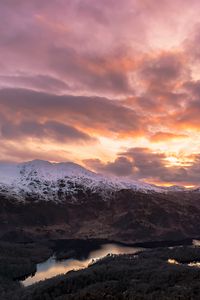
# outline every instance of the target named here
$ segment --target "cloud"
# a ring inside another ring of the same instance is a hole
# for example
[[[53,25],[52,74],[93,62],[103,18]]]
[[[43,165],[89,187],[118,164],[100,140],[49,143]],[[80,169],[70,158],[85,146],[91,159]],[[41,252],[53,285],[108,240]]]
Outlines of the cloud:
[[[155,177],[155,179],[158,175],[158,174],[162,173],[164,168],[165,168],[165,154],[161,153],[155,153],[151,152],[151,150],[147,148],[131,148],[124,152],[123,152],[119,154],[132,160],[133,165],[137,170],[137,176],[141,178]]]
[[[112,162],[104,163],[98,159],[94,159],[84,160],[84,164],[93,170],[98,172],[112,175],[117,176],[128,176],[133,179],[142,180],[159,184],[169,184],[192,185],[199,185],[200,179],[200,155],[196,153],[193,157],[193,161],[189,164],[184,166],[180,166],[170,165],[167,162],[167,158],[166,154],[162,153],[157,153],[147,148],[131,148],[126,151],[122,153],[119,153],[119,157]]]
[[[167,166],[167,157],[170,152],[186,151],[186,155],[197,154],[199,146],[198,132],[200,127],[199,115],[200,111],[199,98],[200,86],[199,63],[199,42],[200,38],[199,21],[200,4],[198,0],[140,0],[103,0],[99,1],[89,0],[56,0],[52,1],[0,0],[0,17],[1,21],[0,32],[0,99],[1,157],[9,158],[12,152],[16,159],[20,159],[24,156],[23,147],[26,147],[27,158],[34,155],[44,157],[45,149],[51,149],[50,160],[56,149],[60,154],[58,159],[74,155],[76,161],[87,158],[87,163],[100,171],[123,176],[129,176],[162,182],[173,181],[197,181],[198,160],[195,156],[193,166]],[[97,157],[98,161],[93,161],[90,157]],[[35,151],[31,150],[31,146],[35,147]],[[65,149],[71,153],[63,153]],[[33,144],[27,142],[31,140]],[[76,142],[79,147],[75,147]]]
[[[175,126],[177,130],[185,130],[193,132],[198,132],[200,127],[199,112],[200,114],[200,105],[199,100],[192,100],[194,101],[186,102],[184,106],[181,110],[174,112],[171,116],[168,121],[169,123],[169,127],[174,128]]]
[[[97,172],[102,172],[116,175],[117,176],[128,176],[132,175],[136,178],[141,179],[145,179],[151,177],[157,177],[158,173],[162,172],[165,167],[164,159],[166,158],[164,154],[153,153],[147,148],[130,148],[125,152],[119,153],[119,157],[116,158],[114,162],[103,163],[99,160],[95,159],[85,160],[84,163],[93,169],[99,171]]]
[[[44,123],[38,123],[34,121],[24,121],[16,124],[9,122],[3,123],[0,130],[2,139],[15,140],[27,138],[34,138],[40,140],[44,139],[49,140],[53,140],[61,143],[74,142],[95,142],[95,139],[91,137],[87,134],[71,126],[57,122],[53,121],[48,121]]]
[[[186,134],[177,134],[169,132],[157,132],[153,134],[150,137],[150,141],[154,143],[159,143],[159,142],[175,140],[184,139],[188,137]]]
[[[133,89],[130,84],[128,75],[126,71],[120,69],[121,63],[127,56],[127,43],[116,41],[116,37],[120,35],[124,36],[124,31],[117,30],[114,38],[111,30],[115,30],[115,25],[120,28],[123,22],[127,22],[124,13],[122,19],[119,16],[110,23],[110,18],[113,14],[114,9],[116,14],[120,5],[115,5],[112,1],[99,5],[93,1],[85,1],[84,4],[80,1],[68,1],[67,5],[62,0],[51,2],[44,1],[43,4],[36,0],[32,4],[25,1],[18,1],[18,4],[3,1],[0,5],[2,24],[0,31],[1,37],[0,41],[1,57],[0,63],[6,77],[13,73],[13,76],[22,69],[25,74],[32,74],[33,77],[42,76],[48,74],[58,80],[62,79],[67,86],[75,92],[99,93],[103,93],[111,95],[121,95],[132,93]],[[111,31],[107,30],[104,22],[99,20],[106,20]],[[14,87],[19,87],[19,83],[16,79],[13,83]],[[28,83],[24,77],[24,85]],[[38,82],[38,88],[41,89],[40,82]],[[121,24],[118,26],[118,18]],[[30,87],[29,84],[23,87]],[[94,31],[90,32],[92,27]]]
[[[158,85],[158,81],[161,86],[165,86],[173,84],[175,82],[180,79],[185,71],[185,67],[183,67],[183,59],[179,53],[168,52],[164,52],[159,55],[159,54],[149,59],[143,64],[140,72],[142,80],[147,82],[148,85]]]
[[[35,75],[23,74],[20,73],[16,75],[0,75],[0,86],[3,87],[7,86],[8,87],[18,86],[20,88],[30,88],[35,89],[41,91],[47,91],[55,93],[60,93],[61,91],[70,90],[70,87],[63,81],[57,78],[47,75]]]
[[[117,176],[128,176],[133,174],[133,166],[131,161],[125,157],[119,157],[113,162],[104,163],[99,159],[88,159],[83,161],[84,164],[93,170],[97,171],[99,173],[104,173],[113,174]]]
[[[143,130],[143,121],[137,113],[132,109],[127,108],[116,101],[105,98],[67,95],[59,95],[36,92],[32,90],[16,89],[2,89],[0,92],[0,106],[2,113],[4,112],[10,118],[15,118],[16,115],[20,119],[51,119],[57,121],[61,120],[65,123],[67,119],[68,124],[75,124],[80,127],[91,128],[95,131],[103,131],[108,134],[110,132],[117,134],[131,132],[137,135]]]
[[[133,93],[133,89],[129,83],[128,74],[119,69],[112,65],[117,61],[120,68],[121,63],[120,62],[123,58],[119,53],[115,53],[111,56],[105,57],[97,55],[82,54],[74,49],[70,48],[52,47],[48,53],[50,57],[48,65],[51,71],[56,72],[57,75],[62,76],[69,85],[76,88],[76,89],[88,91],[94,91],[101,94],[102,92],[107,93],[112,95],[121,94],[119,95],[129,94]]]
[[[190,33],[185,39],[183,45],[185,51],[188,55],[191,63],[196,64],[200,62],[200,52],[198,47],[200,40],[200,25],[199,20],[197,21],[196,19],[196,22],[193,27],[193,28],[190,32]]]
[[[2,20],[0,45],[1,55],[0,64],[5,76],[14,75],[21,70],[26,74],[35,77],[48,75],[58,80],[62,79],[65,85],[75,92],[97,93],[103,95],[129,95],[134,93],[134,82],[130,81],[131,72],[135,72],[135,62],[141,53],[145,55],[152,51],[152,42],[154,47],[165,39],[165,40],[173,34],[179,40],[178,32],[173,28],[178,28],[180,19],[184,24],[187,20],[187,13],[190,6],[186,0],[181,2],[183,13],[177,13],[181,1],[163,1],[159,4],[154,1],[143,1],[127,0],[123,2],[110,0],[100,2],[88,0],[83,2],[70,0],[66,3],[62,0],[50,1],[40,1],[36,0],[32,3],[24,0],[16,1],[7,1],[3,0],[0,4],[0,16]],[[177,75],[179,65],[179,55],[174,59],[168,55],[162,55],[162,58],[154,58],[154,67],[148,64],[142,70],[143,75],[152,77],[152,71],[164,79],[165,73],[168,77]],[[19,82],[15,81],[14,86],[19,88]],[[155,18],[159,23],[160,27],[155,24]],[[39,81],[38,88],[42,87]],[[27,83],[24,77],[24,85]],[[192,0],[194,6],[196,1]],[[167,29],[165,33],[164,25]],[[160,62],[160,68],[157,67]]]
[[[49,144],[46,146],[43,141],[43,143],[42,144],[26,143],[26,140],[23,141],[23,147],[17,142],[15,142],[7,140],[2,140],[1,138],[0,143],[1,150],[0,153],[0,160],[7,161],[13,161],[17,162],[22,161],[20,162],[29,161],[35,159],[40,159],[59,162],[71,160],[71,154],[69,151],[61,149],[56,148]]]

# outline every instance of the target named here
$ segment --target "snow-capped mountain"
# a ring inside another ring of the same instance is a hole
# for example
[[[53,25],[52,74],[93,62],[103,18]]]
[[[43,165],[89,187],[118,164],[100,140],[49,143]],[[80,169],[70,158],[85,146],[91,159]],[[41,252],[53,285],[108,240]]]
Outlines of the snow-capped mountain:
[[[13,163],[0,163],[0,192],[5,196],[11,196],[21,200],[23,200],[30,196],[37,200],[45,200],[64,201],[68,195],[73,196],[73,202],[76,198],[76,194],[82,190],[82,192],[90,190],[93,193],[99,192],[105,199],[114,191],[124,189],[131,189],[146,192],[162,192],[166,189],[152,185],[137,181],[135,181],[125,178],[120,179],[118,178],[108,177],[92,172],[77,164],[71,162],[61,163],[51,163],[47,161],[37,160],[17,164]]]
[[[175,237],[179,237],[198,236],[200,229],[200,214],[199,191],[184,191],[178,187],[167,188],[159,187],[130,179],[109,177],[92,172],[76,164],[70,162],[64,163],[52,163],[45,161],[37,160],[18,164],[0,163],[0,236],[6,241],[18,237],[20,241],[26,241],[31,233],[37,238],[50,239],[99,238],[126,241],[142,241],[152,239],[167,240]]]

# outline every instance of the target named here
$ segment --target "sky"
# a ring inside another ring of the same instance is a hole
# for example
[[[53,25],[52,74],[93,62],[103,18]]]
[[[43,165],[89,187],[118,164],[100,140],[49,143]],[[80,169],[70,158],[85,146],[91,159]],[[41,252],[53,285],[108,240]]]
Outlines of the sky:
[[[42,159],[54,162],[74,161],[94,171],[111,175],[127,177],[161,185],[173,185],[196,186],[200,185],[200,27],[199,17],[200,13],[200,4],[199,0],[37,0],[0,0],[0,160],[20,162],[35,159]]]

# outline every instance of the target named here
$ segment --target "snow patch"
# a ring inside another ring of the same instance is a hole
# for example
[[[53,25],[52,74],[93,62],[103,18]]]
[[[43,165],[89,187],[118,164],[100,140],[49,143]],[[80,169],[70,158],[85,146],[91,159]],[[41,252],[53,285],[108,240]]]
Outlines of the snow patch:
[[[9,198],[11,196],[23,201],[28,198],[40,200],[53,201],[57,202],[66,200],[66,197],[70,196],[71,201],[76,201],[78,192],[88,193],[88,191],[101,194],[105,200],[106,200],[113,191],[124,189],[131,189],[136,191],[149,192],[165,192],[166,188],[159,187],[139,181],[135,181],[125,178],[108,177],[92,172],[77,164],[71,162],[57,163],[51,163],[47,161],[39,160],[34,160],[32,161],[18,164],[6,163],[0,163],[0,193]]]

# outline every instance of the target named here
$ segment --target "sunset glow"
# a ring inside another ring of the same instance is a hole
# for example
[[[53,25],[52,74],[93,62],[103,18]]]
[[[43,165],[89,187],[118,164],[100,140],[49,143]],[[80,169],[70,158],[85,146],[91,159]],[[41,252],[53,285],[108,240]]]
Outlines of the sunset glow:
[[[1,0],[0,5],[0,127],[0,161],[22,161],[36,159],[42,159],[55,162],[66,161],[74,161],[94,171],[111,175],[128,177],[164,185],[175,185],[196,186],[200,184],[200,66],[200,28],[199,24],[200,2],[196,0],[123,0],[77,0],[32,1],[20,0]]]

